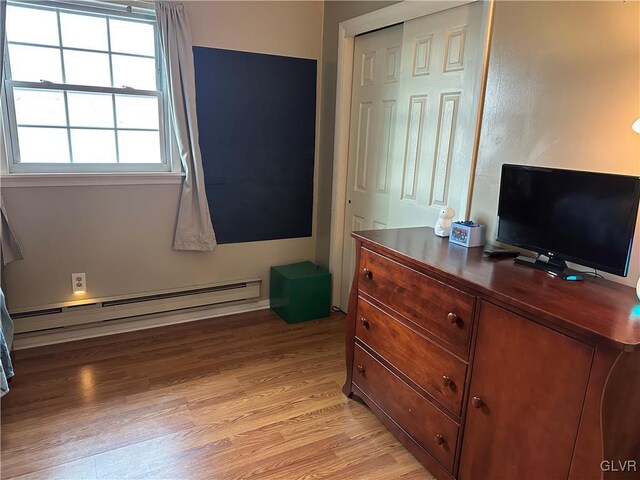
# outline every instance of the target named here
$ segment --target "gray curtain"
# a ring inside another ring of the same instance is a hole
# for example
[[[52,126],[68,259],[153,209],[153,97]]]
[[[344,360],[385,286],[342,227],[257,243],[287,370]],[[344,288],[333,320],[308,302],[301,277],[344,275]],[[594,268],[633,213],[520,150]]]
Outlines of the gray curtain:
[[[9,391],[8,380],[14,376],[12,361],[10,355],[10,350],[13,338],[14,326],[5,304],[5,296],[0,288],[0,397],[4,395]],[[2,276],[2,270],[5,265],[15,260],[22,259],[22,253],[9,225],[4,204],[1,193],[0,194],[0,279]],[[0,94],[2,93],[5,37],[6,11],[6,0],[0,0]],[[4,146],[0,141],[0,149]]]
[[[191,35],[187,17],[182,3],[159,1],[156,5],[157,20],[168,94],[169,114],[174,141],[186,175],[183,182],[173,246],[174,250],[211,251],[217,245],[209,211],[205,190],[196,113],[195,78]]]
[[[0,192],[0,255],[3,266],[16,260],[19,260],[23,258],[22,252],[20,246],[15,237],[10,226],[4,202]],[[0,85],[2,85],[5,47],[6,2],[6,0],[0,0]],[[4,145],[0,142],[0,148]]]

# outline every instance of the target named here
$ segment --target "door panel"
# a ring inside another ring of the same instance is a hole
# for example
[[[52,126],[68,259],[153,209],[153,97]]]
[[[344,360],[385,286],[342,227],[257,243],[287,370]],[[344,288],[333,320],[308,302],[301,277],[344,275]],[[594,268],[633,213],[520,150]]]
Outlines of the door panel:
[[[467,204],[482,66],[482,1],[405,22],[403,30],[402,66],[400,75],[398,101],[398,121],[391,181],[391,193],[388,214],[390,227],[434,225],[439,211],[444,206],[451,206],[456,212],[456,219],[464,217]]]
[[[480,314],[459,474],[459,480],[486,478],[494,480],[567,479],[589,375],[592,354],[591,347],[491,304],[483,301]]]
[[[348,295],[355,266],[354,243],[350,237],[351,231],[384,228],[388,225],[389,190],[396,120],[398,85],[401,63],[402,25],[392,27],[357,37],[355,42],[347,187],[347,203],[345,211],[345,232],[343,256],[341,308],[346,311],[348,302]]]

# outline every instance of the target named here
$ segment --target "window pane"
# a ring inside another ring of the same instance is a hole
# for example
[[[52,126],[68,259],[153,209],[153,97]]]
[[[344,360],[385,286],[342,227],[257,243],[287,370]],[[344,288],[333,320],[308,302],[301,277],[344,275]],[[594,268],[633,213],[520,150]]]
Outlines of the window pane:
[[[118,143],[121,163],[161,163],[160,145],[159,132],[131,131],[118,131]]]
[[[31,43],[58,46],[59,42],[57,20],[57,16],[54,11],[31,8],[24,8],[9,5],[6,12],[7,18],[6,25],[8,41]]]
[[[118,128],[134,128],[159,129],[159,120],[158,99],[155,97],[143,97],[128,95],[117,95],[116,100],[117,124]]]
[[[155,59],[151,59],[118,55],[113,55],[112,59],[114,74],[114,87],[118,87],[126,86],[138,89],[147,90],[157,90]]]
[[[18,127],[18,137],[21,163],[70,163],[67,130],[63,128],[47,128],[25,127]]]
[[[15,105],[16,119],[18,125],[36,125],[59,126],[66,126],[66,120],[64,100],[64,94],[58,91],[23,89],[13,89]]]
[[[67,94],[68,100],[70,126],[87,127],[107,127],[114,128],[112,95],[108,94],[99,94],[70,92]]]
[[[60,58],[60,50],[53,48],[24,46],[20,45],[9,45],[9,52],[11,72],[11,76],[13,80],[38,82],[45,80],[57,83],[62,83],[62,74]]]
[[[155,56],[155,47],[154,28],[152,24],[145,23],[110,19],[110,26],[111,48],[113,52],[118,52],[144,55]]]
[[[73,157],[73,163],[116,163],[115,135],[113,130],[87,130],[71,129],[71,138]]]
[[[62,33],[62,40],[63,46],[68,47],[108,51],[107,30],[107,22],[106,18],[75,14],[61,13],[60,17]]]
[[[66,84],[101,86],[111,86],[110,75],[109,58],[108,54],[95,53],[64,50],[64,56],[66,79]]]

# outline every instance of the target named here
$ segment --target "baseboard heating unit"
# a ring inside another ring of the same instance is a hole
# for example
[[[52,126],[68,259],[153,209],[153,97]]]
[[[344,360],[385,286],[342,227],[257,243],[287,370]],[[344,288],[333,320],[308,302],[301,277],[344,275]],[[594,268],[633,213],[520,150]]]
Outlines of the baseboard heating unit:
[[[94,326],[107,323],[116,323],[128,319],[132,320],[157,315],[186,312],[191,310],[231,305],[247,302],[257,302],[260,298],[261,280],[256,278],[246,280],[197,286],[192,288],[165,290],[134,295],[105,298],[95,298],[58,305],[47,306],[40,309],[25,311],[12,311],[11,315],[15,324],[15,332],[19,338],[22,334],[55,332],[65,329]]]

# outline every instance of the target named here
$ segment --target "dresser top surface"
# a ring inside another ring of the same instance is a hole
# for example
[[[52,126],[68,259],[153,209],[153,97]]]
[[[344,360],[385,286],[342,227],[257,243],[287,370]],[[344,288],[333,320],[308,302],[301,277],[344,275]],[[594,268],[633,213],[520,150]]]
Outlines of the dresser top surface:
[[[511,258],[485,258],[481,247],[467,248],[451,243],[447,239],[435,236],[431,227],[407,228],[353,232],[353,236],[376,250],[385,251],[396,257],[448,278],[454,282],[475,290],[487,297],[532,313],[545,319],[584,334],[595,334],[628,350],[640,346],[640,304],[632,287],[609,281],[586,276],[584,281],[566,281],[530,267],[514,264]]]

